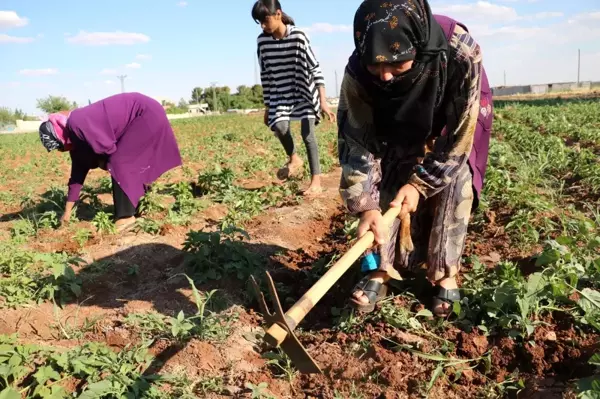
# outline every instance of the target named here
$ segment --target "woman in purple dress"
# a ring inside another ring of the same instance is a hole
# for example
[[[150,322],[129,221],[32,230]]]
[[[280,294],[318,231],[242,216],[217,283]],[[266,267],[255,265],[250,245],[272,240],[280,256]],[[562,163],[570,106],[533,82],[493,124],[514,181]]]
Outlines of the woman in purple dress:
[[[48,121],[42,123],[39,130],[41,142],[47,150],[69,151],[72,163],[71,174],[68,184],[68,195],[62,222],[68,222],[89,170],[99,168],[106,170],[111,174],[112,180],[115,224],[119,232],[132,226],[135,222],[136,209],[140,200],[145,193],[145,188],[166,172],[183,164],[175,137],[162,105],[153,99],[138,93],[125,93],[112,96],[69,113],[58,113],[49,115]]]
[[[492,100],[479,46],[465,26],[447,17],[433,15],[426,0],[366,0],[361,3],[355,15],[354,32],[355,50],[349,60],[342,85],[338,114],[339,136],[339,156],[342,169],[340,192],[348,211],[360,217],[358,236],[372,230],[376,240],[375,254],[367,254],[366,275],[357,285],[351,297],[351,303],[356,309],[367,312],[373,310],[377,301],[385,296],[389,279],[396,278],[402,269],[426,269],[429,281],[437,287],[431,308],[436,315],[444,317],[450,314],[452,302],[461,299],[455,278],[459,271],[471,212],[477,207],[485,174],[492,121]],[[393,224],[389,235],[382,223],[382,213],[392,207],[401,207],[400,217]],[[410,229],[400,229],[402,220],[410,221]]]

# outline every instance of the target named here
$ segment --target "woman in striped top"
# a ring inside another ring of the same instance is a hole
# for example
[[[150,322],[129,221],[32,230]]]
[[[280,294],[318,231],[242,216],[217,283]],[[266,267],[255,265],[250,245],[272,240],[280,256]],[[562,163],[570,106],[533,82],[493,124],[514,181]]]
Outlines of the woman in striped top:
[[[311,48],[309,39],[305,33],[295,27],[294,20],[282,11],[279,0],[259,0],[253,6],[252,17],[263,28],[263,33],[258,36],[257,43],[258,47],[257,52],[260,65],[265,107],[264,122],[277,135],[289,158],[287,164],[279,170],[278,177],[282,180],[294,175],[302,167],[303,162],[297,154],[290,128],[290,120],[301,120],[302,137],[306,147],[311,175],[311,183],[303,195],[310,196],[321,192],[320,166],[315,127],[321,121],[320,112],[324,113],[330,120],[335,122],[336,116],[329,108],[326,100],[325,81],[319,64]]]

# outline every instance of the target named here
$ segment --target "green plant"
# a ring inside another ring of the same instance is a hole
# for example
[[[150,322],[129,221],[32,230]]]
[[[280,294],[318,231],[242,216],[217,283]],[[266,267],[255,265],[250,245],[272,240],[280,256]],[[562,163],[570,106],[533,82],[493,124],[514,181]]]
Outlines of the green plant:
[[[116,228],[114,224],[111,219],[112,214],[101,211],[97,213],[92,221],[92,225],[96,228],[98,232],[105,234],[112,234],[116,233]]]
[[[92,236],[92,232],[90,230],[86,229],[78,229],[73,237],[73,238],[78,244],[82,249],[84,246],[89,240]]]
[[[158,192],[159,187],[156,185],[152,185],[150,188],[141,199],[139,205],[139,212],[144,215],[150,215],[158,213],[164,211],[165,207],[161,204],[160,200],[160,196]]]
[[[0,295],[4,300],[3,305],[12,307],[30,302],[40,302],[44,300],[56,300],[61,304],[72,298],[80,296],[81,290],[81,280],[75,273],[72,267],[80,264],[83,260],[76,258],[70,258],[64,254],[38,254],[26,251],[6,245],[0,253],[0,272],[4,277],[0,282]]]
[[[251,398],[254,399],[274,399],[274,397],[269,394],[267,388],[268,390],[268,384],[263,382],[257,385],[255,385],[251,383],[246,383],[245,385],[247,389],[251,390]]]
[[[258,270],[265,267],[265,261],[263,257],[246,249],[241,239],[250,237],[243,231],[229,229],[225,231],[210,232],[194,231],[189,232],[184,243],[184,249],[186,253],[186,266],[192,270],[198,281],[203,282],[209,280],[219,280],[227,276],[231,276],[245,282],[250,276]]]
[[[285,377],[288,383],[292,384],[297,372],[292,363],[291,359],[283,351],[279,350],[277,352],[273,351],[263,354],[264,358],[268,359],[266,364],[274,367],[277,371],[282,373],[281,375]]]
[[[138,232],[143,232],[154,235],[158,235],[161,229],[161,224],[155,220],[149,219],[145,219],[139,218],[141,219],[136,220],[135,231]]]
[[[14,240],[18,242],[22,242],[26,241],[30,237],[36,236],[36,229],[34,224],[31,220],[22,218],[19,220],[14,222],[11,228],[11,235]]]
[[[108,397],[131,397],[136,398],[156,394],[156,390],[151,385],[161,379],[157,376],[144,374],[152,359],[144,346],[126,348],[117,354],[103,344],[89,343],[64,351],[58,351],[51,348],[42,348],[38,346],[18,343],[16,336],[0,336],[0,369],[2,373],[0,381],[0,398],[20,398],[22,394],[29,398],[62,398],[69,396],[85,399]],[[67,392],[61,382],[70,379],[78,382],[76,390],[73,394]],[[23,378],[29,374],[32,378]]]
[[[580,398],[585,399],[596,399],[600,397],[600,374],[596,372],[596,374],[587,378],[581,379],[576,382],[577,390]],[[596,366],[597,370],[600,370],[600,353],[595,353],[590,359],[588,363],[591,365]]]
[[[181,182],[173,185],[172,190],[174,197],[175,195],[176,200],[172,208],[174,212],[185,215],[192,215],[200,208],[200,204],[194,197],[190,183]]]
[[[223,197],[233,185],[234,177],[234,172],[228,168],[222,168],[218,165],[214,168],[214,172],[205,172],[200,174],[198,178],[198,188],[204,195],[208,194],[213,195],[215,201],[219,202],[223,201]]]
[[[215,294],[216,290],[211,291],[203,295],[197,289],[192,279],[184,275],[190,284],[197,310],[195,314],[187,317],[184,312],[180,311],[175,317],[168,317],[155,313],[131,314],[126,317],[126,324],[133,326],[147,339],[156,339],[161,337],[173,339],[179,342],[186,342],[193,337],[202,340],[221,340],[227,337],[229,330],[229,323],[227,318],[210,311],[208,305]]]
[[[59,227],[60,223],[58,219],[58,217],[55,211],[48,211],[41,215],[39,219],[38,220],[38,226],[41,228],[55,229]]]

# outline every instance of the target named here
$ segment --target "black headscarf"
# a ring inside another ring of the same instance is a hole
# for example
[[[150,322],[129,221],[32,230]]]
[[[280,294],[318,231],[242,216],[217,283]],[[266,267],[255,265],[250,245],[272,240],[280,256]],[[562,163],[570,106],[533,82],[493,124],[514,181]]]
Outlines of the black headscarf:
[[[435,112],[442,100],[446,82],[447,57],[448,45],[446,37],[440,25],[434,20],[427,0],[365,0],[356,11],[354,22],[354,32],[355,50],[350,59],[347,71],[366,88],[372,103],[376,134],[382,141],[406,143],[420,142],[430,135]],[[366,68],[369,64],[403,62],[413,60],[412,68],[388,82],[382,82],[378,76],[374,76]]]
[[[57,134],[55,129],[53,125],[50,121],[46,121],[41,123],[39,130],[40,139],[43,145],[47,150],[49,152],[57,149],[62,151],[64,148],[64,144]]]

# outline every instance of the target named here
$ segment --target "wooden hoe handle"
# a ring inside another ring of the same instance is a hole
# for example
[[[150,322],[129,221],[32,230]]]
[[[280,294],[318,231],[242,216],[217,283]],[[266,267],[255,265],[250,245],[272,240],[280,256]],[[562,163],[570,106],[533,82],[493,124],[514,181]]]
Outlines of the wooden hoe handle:
[[[319,301],[366,250],[370,248],[374,240],[374,234],[369,230],[365,235],[358,240],[348,251],[286,312],[285,317],[288,324],[291,329],[295,329],[297,326]],[[276,347],[280,345],[287,336],[286,330],[274,323],[266,332],[265,339],[269,344]],[[401,211],[401,207],[391,207],[383,216],[383,222],[389,228]]]

